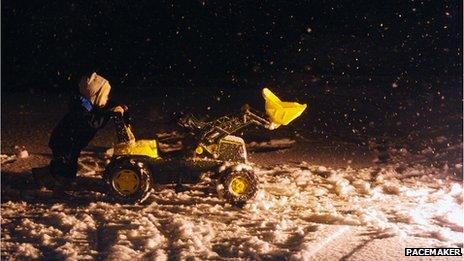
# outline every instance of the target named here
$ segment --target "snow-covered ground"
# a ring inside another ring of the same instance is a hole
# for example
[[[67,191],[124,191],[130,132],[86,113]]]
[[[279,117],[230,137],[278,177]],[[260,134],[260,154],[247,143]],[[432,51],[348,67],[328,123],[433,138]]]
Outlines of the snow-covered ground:
[[[38,191],[34,189],[31,176],[26,170],[30,166],[44,161],[43,156],[35,155],[2,164],[1,251],[3,260],[36,258],[79,260],[105,259],[112,260],[137,260],[141,259],[160,260],[208,260],[243,259],[331,260],[404,259],[404,247],[463,247],[463,192],[462,181],[452,180],[449,175],[440,175],[445,170],[421,165],[403,167],[393,163],[378,167],[356,168],[347,167],[338,169],[308,163],[304,161],[287,164],[253,165],[260,179],[260,190],[254,200],[241,209],[230,206],[215,194],[214,186],[207,177],[199,184],[191,186],[184,192],[176,193],[172,187],[159,187],[143,205],[121,205],[106,201],[99,185],[100,172],[104,166],[103,156],[88,151],[80,157],[79,187],[83,189],[76,193],[75,197],[57,198],[48,190]],[[283,143],[272,141],[262,146]]]

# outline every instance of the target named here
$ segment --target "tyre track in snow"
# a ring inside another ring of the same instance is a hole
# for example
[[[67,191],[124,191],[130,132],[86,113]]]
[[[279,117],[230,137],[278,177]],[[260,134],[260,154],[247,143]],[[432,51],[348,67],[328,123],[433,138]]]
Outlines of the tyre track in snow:
[[[16,249],[8,246],[12,242],[20,242],[23,244],[29,244],[40,251],[38,256],[46,260],[61,257],[63,258],[70,257],[85,259],[91,258],[96,252],[91,246],[93,246],[92,233],[86,229],[88,225],[76,220],[82,219],[81,208],[74,209],[69,207],[64,213],[59,209],[60,204],[53,204],[45,204],[35,208],[26,215],[20,216],[10,219],[11,222],[2,224],[2,257],[14,258]],[[75,255],[67,256],[67,250],[72,248]],[[4,214],[2,219],[8,219],[10,218],[8,214]],[[84,218],[84,220],[92,222],[93,221]],[[75,224],[70,222],[76,221]]]
[[[160,231],[164,236],[167,239],[166,250],[168,260],[177,260],[177,257],[180,255],[181,249],[174,247],[173,242],[175,239],[175,233],[174,229],[170,228],[168,228],[171,224],[172,221],[171,218],[164,218],[159,220],[159,227],[158,227]]]
[[[94,248],[97,253],[95,257],[96,260],[104,260],[108,252],[108,246],[111,246],[115,241],[117,236],[115,231],[107,229],[107,222],[104,217],[101,213],[93,213],[92,216],[94,218],[96,225],[96,229],[93,235]]]
[[[56,254],[55,247],[49,245],[41,244],[36,240],[40,237],[30,235],[30,229],[22,229],[25,223],[30,224],[34,224],[41,225],[39,221],[42,217],[43,209],[39,210],[35,209],[26,214],[22,213],[13,218],[7,213],[2,213],[2,217],[1,232],[2,236],[1,245],[1,253],[2,259],[10,260],[19,257],[15,254],[18,250],[18,243],[22,245],[29,244],[40,251],[40,256],[46,259],[57,255]],[[20,209],[19,212],[23,212]]]

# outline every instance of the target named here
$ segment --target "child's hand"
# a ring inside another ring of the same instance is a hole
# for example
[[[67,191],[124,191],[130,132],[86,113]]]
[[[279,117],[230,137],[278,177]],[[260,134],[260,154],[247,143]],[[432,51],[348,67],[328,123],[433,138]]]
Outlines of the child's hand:
[[[124,114],[124,112],[128,110],[128,107],[125,105],[120,105],[113,107],[111,110],[112,112],[117,113]]]

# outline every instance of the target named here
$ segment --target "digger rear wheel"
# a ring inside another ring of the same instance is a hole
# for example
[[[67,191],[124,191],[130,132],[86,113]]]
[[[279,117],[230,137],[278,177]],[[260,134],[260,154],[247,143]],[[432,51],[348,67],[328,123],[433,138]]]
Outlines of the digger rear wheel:
[[[110,198],[118,202],[125,203],[138,203],[144,201],[149,195],[151,191],[153,182],[151,173],[146,167],[143,161],[144,160],[127,158],[119,158],[110,163],[105,174],[105,179],[108,186],[108,194]]]

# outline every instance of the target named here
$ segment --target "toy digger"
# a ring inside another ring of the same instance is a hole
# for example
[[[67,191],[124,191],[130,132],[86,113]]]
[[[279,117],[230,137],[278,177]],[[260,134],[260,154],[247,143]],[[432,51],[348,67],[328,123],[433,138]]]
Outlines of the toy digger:
[[[307,106],[294,102],[283,102],[268,89],[264,87],[262,91],[265,102],[265,109],[268,120],[244,105],[241,115],[225,116],[209,122],[201,121],[192,116],[187,116],[180,119],[179,125],[188,130],[189,135],[185,137],[181,155],[160,155],[156,140],[136,140],[129,125],[121,116],[116,122],[118,129],[118,143],[114,146],[112,157],[104,172],[104,179],[108,187],[108,195],[115,200],[125,203],[135,203],[144,201],[151,193],[153,184],[169,184],[196,183],[200,181],[203,172],[214,172],[212,176],[218,183],[218,190],[231,205],[243,206],[247,201],[255,196],[258,188],[258,179],[251,166],[247,165],[247,154],[244,139],[231,135],[252,124],[258,125],[271,130],[275,129],[282,125],[286,125],[296,118],[300,116]]]

